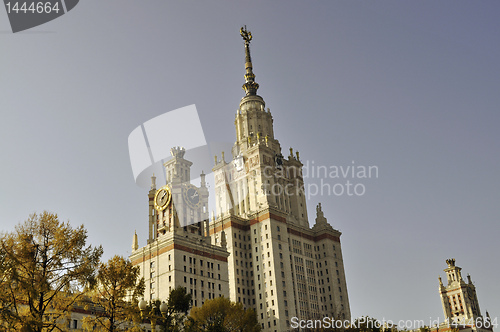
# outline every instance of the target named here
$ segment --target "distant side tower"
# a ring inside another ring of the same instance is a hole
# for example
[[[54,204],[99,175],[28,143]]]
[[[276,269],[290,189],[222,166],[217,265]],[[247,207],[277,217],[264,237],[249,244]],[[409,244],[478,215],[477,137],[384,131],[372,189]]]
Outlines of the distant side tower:
[[[472,283],[470,275],[467,276],[467,282],[464,281],[461,274],[461,268],[455,265],[455,259],[447,259],[446,262],[448,267],[444,271],[446,272],[447,282],[446,287],[443,283],[441,277],[439,277],[439,288],[441,300],[445,317],[450,322],[457,321],[460,323],[465,322],[469,325],[473,326],[477,322],[482,320],[480,309],[474,284]]]

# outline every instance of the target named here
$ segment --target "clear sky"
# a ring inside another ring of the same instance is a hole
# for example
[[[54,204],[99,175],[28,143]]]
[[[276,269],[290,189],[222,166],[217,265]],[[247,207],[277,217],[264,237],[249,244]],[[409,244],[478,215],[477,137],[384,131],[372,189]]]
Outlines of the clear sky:
[[[0,64],[0,153],[0,231],[9,231],[35,211],[49,210],[76,225],[85,224],[91,244],[104,246],[105,257],[130,254],[134,229],[138,234],[141,247],[147,238],[147,190],[134,184],[126,142],[131,131],[146,120],[181,107],[196,103],[207,141],[232,143],[235,139],[234,116],[243,93],[244,55],[239,29],[245,23],[253,35],[252,56],[259,92],[273,113],[275,135],[287,156],[289,146],[300,152],[303,163],[328,166],[378,166],[378,178],[350,180],[362,184],[366,190],[363,196],[311,195],[308,204],[310,223],[314,220],[316,203],[320,202],[331,225],[343,232],[342,245],[352,316],[369,315],[381,319],[433,319],[443,316],[438,291],[438,275],[444,276],[445,259],[453,257],[476,284],[481,310],[500,317],[499,249],[500,157],[499,153],[500,57],[500,2],[492,0],[474,1],[237,1],[82,0],[71,12],[51,22],[22,33],[12,34],[5,11],[0,9],[0,35],[2,54]],[[325,178],[327,184],[345,183],[346,179]],[[322,178],[308,178],[306,185],[321,184]]]

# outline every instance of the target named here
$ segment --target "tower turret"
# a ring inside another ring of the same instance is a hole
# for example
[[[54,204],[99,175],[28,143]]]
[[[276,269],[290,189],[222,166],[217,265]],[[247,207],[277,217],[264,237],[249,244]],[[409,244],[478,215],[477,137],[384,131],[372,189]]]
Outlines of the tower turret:
[[[135,232],[133,237],[133,241],[132,246],[133,251],[137,250],[139,248],[138,241],[138,237],[136,232]]]
[[[151,178],[152,181],[151,188],[148,194],[149,210],[148,227],[149,225],[149,234],[147,242],[148,244],[152,242],[153,242],[156,237],[156,221],[154,203],[154,199],[156,192],[156,178],[153,173],[153,175]]]
[[[455,265],[455,259],[447,259],[446,262],[448,267],[445,270],[447,278],[447,284],[444,285],[440,276],[439,281],[439,289],[445,318],[450,321],[466,321],[477,322],[478,319],[482,319],[475,287],[472,282],[469,274],[467,277],[467,282],[464,281],[461,274],[461,268]]]

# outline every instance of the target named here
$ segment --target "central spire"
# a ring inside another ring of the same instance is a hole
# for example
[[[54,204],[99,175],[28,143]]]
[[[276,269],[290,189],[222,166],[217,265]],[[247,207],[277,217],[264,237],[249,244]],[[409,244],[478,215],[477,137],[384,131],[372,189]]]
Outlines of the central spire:
[[[251,60],[250,51],[250,42],[252,39],[251,31],[247,31],[246,26],[240,29],[240,33],[243,38],[245,45],[245,73],[244,78],[245,76],[245,82],[242,87],[245,91],[247,96],[256,95],[259,84],[255,82],[255,76],[252,70],[253,69]]]

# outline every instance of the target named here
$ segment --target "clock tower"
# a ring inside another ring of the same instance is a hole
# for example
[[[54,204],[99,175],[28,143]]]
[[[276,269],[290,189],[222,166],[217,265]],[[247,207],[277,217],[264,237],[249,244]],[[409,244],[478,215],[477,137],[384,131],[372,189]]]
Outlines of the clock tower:
[[[148,195],[149,203],[149,237],[146,246],[139,248],[137,236],[135,234],[130,258],[133,264],[140,267],[140,273],[146,282],[145,299],[167,301],[171,290],[177,287],[185,287],[187,292],[193,295],[193,306],[201,306],[206,299],[211,299],[222,296],[228,297],[228,273],[227,260],[228,254],[223,241],[217,245],[213,245],[207,232],[208,218],[208,198],[209,194],[205,179],[205,174],[200,174],[200,185],[196,186],[190,183],[190,168],[193,163],[184,158],[185,149],[181,147],[173,147],[171,151],[172,158],[164,164],[166,179],[166,184],[157,189],[156,184],[156,178],[152,176],[152,185]]]
[[[170,289],[180,286],[192,293],[194,306],[201,306],[205,300],[224,295],[248,308],[254,309],[263,331],[292,331],[292,317],[306,320],[327,317],[337,320],[350,320],[350,309],[340,239],[341,233],[328,222],[320,203],[316,208],[316,218],[312,228],[309,222],[301,158],[291,147],[285,158],[273,129],[273,117],[263,98],[257,94],[259,86],[255,79],[250,51],[251,34],[245,27],[239,31],[244,40],[245,69],[243,89],[245,94],[239,103],[234,120],[236,139],[227,161],[224,154],[215,157],[214,173],[215,215],[208,217],[208,189],[202,172],[199,185],[191,184],[190,168],[192,163],[184,158],[185,149],[177,147],[171,149],[172,159],[165,163],[166,183],[157,190],[154,177],[149,195],[149,238],[146,246],[139,248],[136,235],[133,242],[132,262],[141,268],[141,274],[146,280],[146,298],[167,300]]]

